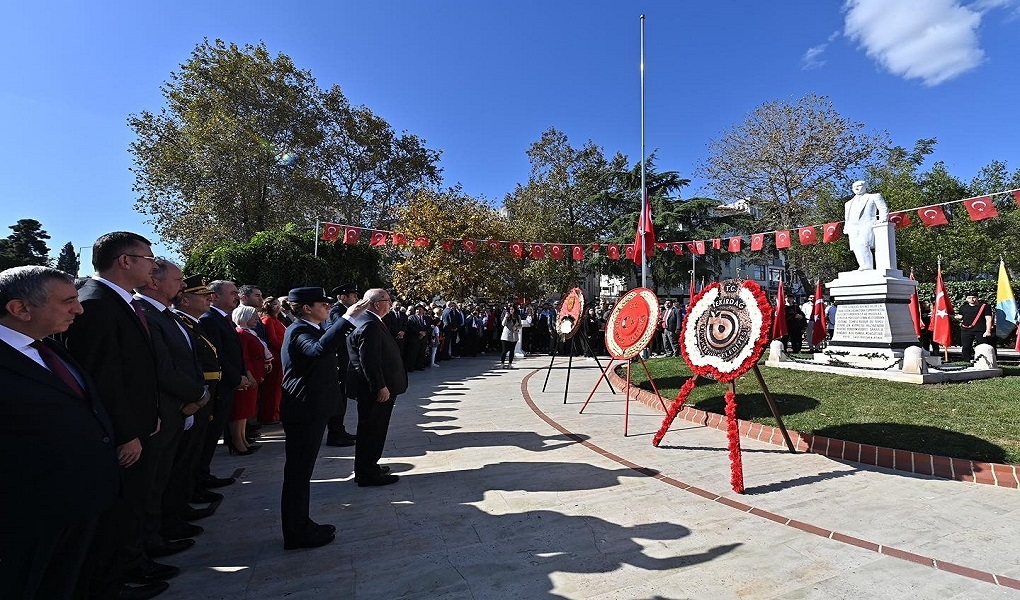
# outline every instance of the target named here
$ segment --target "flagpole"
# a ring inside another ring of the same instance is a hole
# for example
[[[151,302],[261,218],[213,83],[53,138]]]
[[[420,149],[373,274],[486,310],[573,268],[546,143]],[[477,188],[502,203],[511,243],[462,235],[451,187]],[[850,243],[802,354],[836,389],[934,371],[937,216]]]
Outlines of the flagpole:
[[[644,218],[647,209],[646,204],[648,202],[646,186],[645,153],[645,94],[644,77],[645,73],[644,60],[644,31],[645,15],[641,14],[640,19],[640,97],[641,161],[641,167],[640,171],[641,181],[641,218]],[[647,287],[648,267],[647,263],[646,236],[641,235],[641,287]]]
[[[316,220],[314,238],[314,251],[313,253],[314,257],[318,257],[318,252],[319,230],[320,222],[318,218]]]

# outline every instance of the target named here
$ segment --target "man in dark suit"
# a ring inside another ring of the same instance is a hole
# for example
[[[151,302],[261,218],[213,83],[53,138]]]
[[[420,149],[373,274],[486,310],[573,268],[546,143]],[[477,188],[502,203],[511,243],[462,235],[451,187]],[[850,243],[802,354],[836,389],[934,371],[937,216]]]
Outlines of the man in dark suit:
[[[346,343],[340,343],[337,349],[338,367],[338,375],[340,382],[341,395],[337,414],[331,416],[327,424],[326,446],[345,447],[353,446],[356,442],[356,437],[345,430],[344,421],[350,395],[347,390],[346,382],[349,360]],[[338,300],[329,311],[329,317],[325,325],[327,328],[343,316],[350,307],[359,300],[357,286],[351,282],[332,289],[331,294]]]
[[[384,446],[395,398],[407,389],[407,375],[398,346],[387,330],[382,320],[390,310],[392,300],[386,289],[370,289],[365,295],[368,307],[367,315],[347,341],[350,358],[349,379],[354,388],[358,404],[358,442],[355,453],[355,479],[360,487],[394,484],[399,477],[389,473],[389,468],[378,465]]]
[[[113,427],[85,370],[59,345],[46,337],[65,331],[82,309],[71,275],[43,266],[24,266],[0,272],[0,391],[0,456],[8,457],[0,463],[0,554],[0,598],[70,598],[100,514],[111,506],[120,486]]]
[[[425,355],[425,350],[431,331],[431,326],[425,317],[425,307],[419,303],[413,307],[413,314],[407,317],[404,353],[405,368],[409,371],[414,371],[424,369],[426,364]]]
[[[213,418],[210,422],[206,439],[199,460],[199,469],[203,479],[201,483],[208,488],[215,488],[234,483],[234,477],[218,478],[210,474],[210,467],[219,439],[223,436],[226,425],[229,419],[235,396],[238,387],[254,385],[245,375],[241,343],[230,317],[231,312],[239,305],[239,294],[236,285],[232,282],[224,280],[214,280],[207,285],[212,294],[212,306],[199,318],[209,338],[217,349],[221,367],[222,374],[214,401]]]
[[[153,443],[162,446],[153,488],[151,490],[145,525],[146,549],[150,556],[164,556],[185,550],[196,543],[190,537],[203,532],[201,527],[184,522],[180,513],[185,508],[180,505],[174,507],[175,515],[166,514],[163,504],[163,495],[167,488],[180,450],[180,443],[184,429],[193,425],[195,413],[208,403],[210,398],[187,330],[170,308],[171,301],[179,295],[184,285],[183,274],[178,266],[165,259],[157,258],[151,281],[148,285],[136,288],[135,299],[139,300],[146,316],[157,357],[158,382],[160,393],[160,432],[153,437]]]
[[[346,318],[341,317],[323,331],[320,325],[327,320],[332,300],[326,296],[323,288],[303,287],[290,290],[288,298],[297,319],[287,329],[281,351],[283,370],[283,392],[280,411],[282,424],[286,435],[285,450],[286,458],[281,498],[281,517],[285,549],[310,548],[324,545],[335,539],[335,526],[316,523],[309,518],[310,481],[328,418],[336,413],[341,391],[337,373],[337,347],[354,328],[352,321],[365,309],[367,303],[361,302],[350,307]]]
[[[67,349],[91,377],[112,420],[122,483],[120,498],[101,520],[86,566],[93,590],[129,598],[144,594],[137,588],[123,587],[129,583],[138,583],[157,593],[167,589],[164,581],[177,575],[180,569],[152,561],[145,553],[142,527],[159,457],[159,448],[153,438],[160,428],[158,414],[157,361],[145,316],[129,292],[150,282],[154,264],[150,243],[144,237],[128,232],[114,232],[102,236],[94,243],[92,263],[97,273],[81,287],[78,295],[85,312],[75,319],[64,336]]]

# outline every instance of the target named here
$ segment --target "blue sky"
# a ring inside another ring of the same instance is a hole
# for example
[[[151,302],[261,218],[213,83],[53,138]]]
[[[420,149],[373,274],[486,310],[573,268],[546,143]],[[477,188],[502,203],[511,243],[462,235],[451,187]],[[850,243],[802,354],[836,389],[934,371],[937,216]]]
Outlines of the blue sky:
[[[441,153],[446,185],[461,183],[466,193],[498,201],[529,175],[525,149],[550,127],[561,129],[577,147],[589,138],[610,154],[620,150],[634,160],[640,157],[639,15],[646,14],[646,147],[658,153],[658,166],[695,179],[684,195],[712,194],[694,173],[707,156],[708,143],[764,102],[779,99],[793,100],[810,93],[830,96],[839,112],[875,131],[886,130],[895,144],[910,147],[918,138],[939,138],[934,160],[943,160],[953,174],[966,180],[995,158],[1020,168],[1016,147],[1020,49],[1020,0],[789,0],[781,2],[551,1],[486,2],[403,0],[313,0],[300,3],[178,0],[172,3],[110,2],[41,2],[0,8],[0,116],[4,142],[0,148],[0,236],[19,218],[36,218],[50,234],[53,256],[66,241],[85,247],[104,232],[123,229],[154,235],[133,207],[129,114],[163,107],[160,86],[204,37],[242,44],[264,42],[273,54],[283,52],[316,77],[321,87],[339,84],[352,103],[366,105],[398,129],[416,134]]]

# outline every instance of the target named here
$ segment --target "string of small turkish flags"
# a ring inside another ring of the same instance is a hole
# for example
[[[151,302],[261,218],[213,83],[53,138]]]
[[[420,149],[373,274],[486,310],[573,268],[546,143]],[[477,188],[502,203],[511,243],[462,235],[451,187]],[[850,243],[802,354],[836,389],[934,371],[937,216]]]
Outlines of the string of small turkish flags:
[[[607,257],[612,260],[634,259],[635,244],[596,243],[555,243],[466,238],[462,239],[446,238],[434,240],[426,236],[412,237],[400,232],[368,229],[352,225],[321,223],[321,239],[328,242],[340,241],[345,244],[357,244],[366,236],[370,246],[401,246],[415,248],[429,248],[435,243],[451,254],[457,246],[472,255],[480,249],[500,250],[505,247],[517,258],[543,259],[547,257],[558,260],[569,257],[575,260],[584,260],[589,252],[597,252],[604,247]],[[767,236],[774,240],[776,249],[790,248],[794,239],[802,246],[817,244],[821,227],[821,243],[831,243],[841,239],[843,221],[818,225],[809,225],[790,230],[767,231],[744,236],[689,241],[655,242],[655,250],[671,251],[676,255],[690,254],[703,256],[710,249],[739,253],[744,249],[744,238],[749,237],[749,250],[760,251],[765,248]],[[910,213],[915,214],[925,227],[936,227],[950,224],[944,207],[955,204],[963,204],[971,221],[978,221],[999,216],[996,203],[1010,197],[1020,206],[1020,188],[982,196],[891,212],[888,217],[898,230],[914,223]]]

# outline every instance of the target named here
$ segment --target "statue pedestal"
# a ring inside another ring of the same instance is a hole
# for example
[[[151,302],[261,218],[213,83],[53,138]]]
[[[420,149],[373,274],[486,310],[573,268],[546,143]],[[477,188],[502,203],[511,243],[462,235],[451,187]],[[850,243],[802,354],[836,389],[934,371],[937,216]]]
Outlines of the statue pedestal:
[[[917,282],[903,276],[903,272],[893,267],[879,270],[841,272],[837,279],[826,284],[830,295],[837,302],[836,323],[832,339],[824,351],[815,355],[817,361],[833,365],[881,369],[896,366],[902,358],[904,349],[918,343],[909,309],[910,297],[917,287]]]

